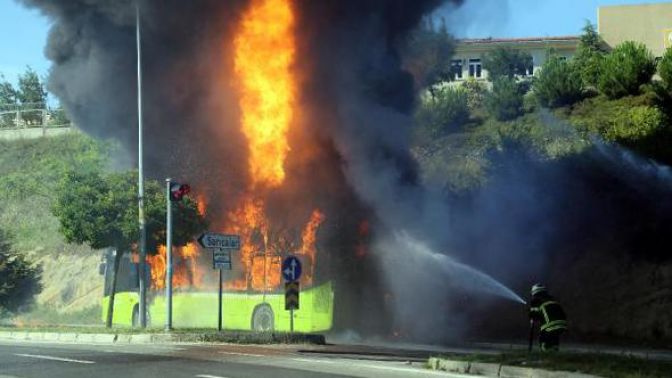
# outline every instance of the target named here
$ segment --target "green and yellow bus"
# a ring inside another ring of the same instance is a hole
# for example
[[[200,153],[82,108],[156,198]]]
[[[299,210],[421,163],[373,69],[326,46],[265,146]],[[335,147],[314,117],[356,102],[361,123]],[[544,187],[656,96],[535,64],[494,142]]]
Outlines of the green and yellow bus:
[[[224,291],[222,300],[223,328],[231,330],[276,331],[290,331],[290,312],[285,310],[284,292],[278,291],[261,292],[249,289],[242,291]],[[332,329],[334,296],[333,286],[331,282],[324,282],[302,290],[300,296],[300,308],[294,311],[294,331],[306,333],[326,331]],[[173,327],[178,328],[217,328],[218,320],[218,295],[216,291],[209,292],[174,290],[173,295]],[[112,323],[116,326],[137,326],[139,322],[138,265],[132,261],[128,253],[123,255],[119,268]],[[166,319],[166,307],[164,291],[151,289],[148,293],[148,324],[152,327],[163,327]],[[104,277],[105,283],[102,304],[102,320],[106,319],[108,301],[111,292],[112,270],[115,250],[108,250],[103,255],[100,272]]]

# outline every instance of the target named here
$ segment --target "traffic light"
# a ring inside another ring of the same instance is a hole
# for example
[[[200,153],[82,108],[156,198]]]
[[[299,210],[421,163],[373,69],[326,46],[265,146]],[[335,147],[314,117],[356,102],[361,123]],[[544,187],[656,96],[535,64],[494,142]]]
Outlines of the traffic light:
[[[184,195],[188,194],[190,191],[190,186],[186,184],[183,184],[172,182],[170,184],[170,200],[173,201],[181,201]]]

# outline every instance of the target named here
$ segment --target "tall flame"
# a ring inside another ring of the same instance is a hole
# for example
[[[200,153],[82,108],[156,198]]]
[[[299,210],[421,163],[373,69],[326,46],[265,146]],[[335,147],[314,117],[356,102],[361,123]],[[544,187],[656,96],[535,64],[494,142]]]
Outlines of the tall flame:
[[[285,179],[284,163],[290,149],[287,134],[294,115],[296,84],[291,71],[295,53],[295,43],[293,32],[295,22],[290,0],[253,0],[250,8],[244,15],[234,43],[235,49],[234,69],[240,83],[241,96],[239,103],[242,113],[242,130],[248,141],[249,149],[249,168],[253,184],[263,184],[269,187],[278,187]]]
[[[173,288],[180,288],[197,287],[202,284],[203,272],[197,261],[198,253],[198,246],[194,243],[190,243],[183,247],[178,247],[174,249],[173,258]],[[161,289],[165,288],[166,270],[166,255],[167,249],[165,245],[159,245],[155,255],[147,256],[147,260],[150,266],[150,273],[153,289]]]

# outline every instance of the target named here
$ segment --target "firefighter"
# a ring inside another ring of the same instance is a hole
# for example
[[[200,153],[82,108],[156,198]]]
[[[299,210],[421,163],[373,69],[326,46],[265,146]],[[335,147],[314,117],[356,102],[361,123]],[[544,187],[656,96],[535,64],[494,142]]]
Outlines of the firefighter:
[[[551,296],[543,285],[539,284],[534,284],[531,289],[531,297],[529,314],[531,328],[536,323],[540,323],[539,340],[540,346],[542,351],[559,351],[559,345],[560,335],[567,330],[567,320],[565,312],[559,303]]]

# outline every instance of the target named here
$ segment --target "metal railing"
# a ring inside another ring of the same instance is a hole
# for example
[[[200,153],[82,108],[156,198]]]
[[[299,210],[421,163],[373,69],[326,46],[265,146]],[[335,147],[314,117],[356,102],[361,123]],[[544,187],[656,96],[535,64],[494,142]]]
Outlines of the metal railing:
[[[34,128],[63,128],[72,126],[71,122],[62,108],[49,108],[45,103],[26,103],[24,104],[0,104],[0,130],[10,130]]]

